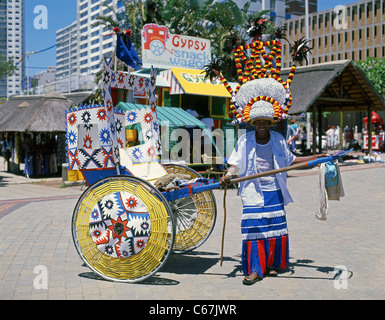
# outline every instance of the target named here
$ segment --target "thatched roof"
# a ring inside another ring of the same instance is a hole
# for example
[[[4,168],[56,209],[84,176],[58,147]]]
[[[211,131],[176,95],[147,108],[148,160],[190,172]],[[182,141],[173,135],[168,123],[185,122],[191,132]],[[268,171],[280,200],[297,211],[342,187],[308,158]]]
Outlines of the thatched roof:
[[[0,132],[65,132],[65,111],[75,102],[68,99],[64,96],[56,92],[52,92],[46,95],[15,96],[0,106]],[[86,98],[85,94],[80,98],[78,93],[76,101],[80,100],[82,101]]]
[[[293,98],[292,106],[289,112],[291,114],[300,114],[304,112],[312,112],[312,107],[315,103],[323,111],[355,111],[368,110],[368,106],[371,105],[372,110],[385,110],[384,100],[364,73],[353,61],[347,60],[331,62],[301,67],[297,68],[291,87]],[[282,77],[285,81],[291,69],[282,69]]]
[[[85,92],[80,92],[66,93],[62,93],[62,95],[73,102],[74,104],[79,105],[85,102],[93,93],[92,91],[87,91]]]

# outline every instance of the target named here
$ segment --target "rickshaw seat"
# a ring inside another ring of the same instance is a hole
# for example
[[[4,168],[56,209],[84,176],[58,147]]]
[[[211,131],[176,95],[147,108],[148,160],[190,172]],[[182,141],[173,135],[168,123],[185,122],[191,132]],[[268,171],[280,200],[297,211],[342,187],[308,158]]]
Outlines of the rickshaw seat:
[[[135,176],[153,184],[154,184],[157,179],[163,176],[169,174],[165,167],[158,162],[133,163],[125,149],[120,149],[120,164],[125,167]]]

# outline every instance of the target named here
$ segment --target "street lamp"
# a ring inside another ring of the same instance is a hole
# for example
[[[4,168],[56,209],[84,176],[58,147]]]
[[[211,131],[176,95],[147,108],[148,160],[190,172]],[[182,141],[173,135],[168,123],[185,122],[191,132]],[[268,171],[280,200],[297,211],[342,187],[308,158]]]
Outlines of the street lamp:
[[[18,63],[19,65],[26,57],[27,59],[27,67],[26,65],[27,73],[27,96],[29,93],[29,84],[30,86],[29,77],[29,55],[38,53],[41,51],[31,51],[33,52],[28,52],[24,54],[24,55],[20,60]]]
[[[309,42],[309,0],[304,0],[305,4],[305,37]],[[310,139],[310,135],[311,129],[310,131],[311,123],[311,115],[308,111],[307,113],[307,124],[306,128],[307,130],[306,134],[307,138],[307,144],[306,148],[309,149],[310,149],[311,145]],[[310,54],[311,53],[307,52],[307,60],[310,65]]]

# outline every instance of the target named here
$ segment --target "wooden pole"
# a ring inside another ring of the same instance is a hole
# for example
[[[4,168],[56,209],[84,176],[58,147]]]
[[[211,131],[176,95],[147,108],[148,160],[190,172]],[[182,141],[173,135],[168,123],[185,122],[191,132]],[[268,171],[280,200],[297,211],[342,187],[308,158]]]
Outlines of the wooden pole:
[[[260,173],[253,175],[237,178],[230,180],[230,183],[234,184],[235,183],[239,183],[245,181],[259,178],[267,176],[285,172],[298,169],[309,167],[308,162],[302,162],[304,163],[300,163],[286,167]]]
[[[222,234],[221,252],[220,265],[222,268],[223,262],[224,242],[225,238],[226,223],[227,217],[226,201],[227,191],[227,186],[225,186],[224,189],[223,205],[224,213],[224,218]]]
[[[318,105],[317,107],[318,123],[318,153],[322,153],[322,113],[321,106]]]
[[[313,133],[312,138],[313,142],[312,143],[312,147],[313,155],[317,154],[316,153],[316,141],[317,129],[316,116],[316,112],[317,108],[316,107],[316,103],[314,103],[312,109],[312,125]]]
[[[371,156],[372,154],[373,149],[372,144],[372,132],[373,128],[372,123],[372,108],[370,104],[368,104],[368,155]]]

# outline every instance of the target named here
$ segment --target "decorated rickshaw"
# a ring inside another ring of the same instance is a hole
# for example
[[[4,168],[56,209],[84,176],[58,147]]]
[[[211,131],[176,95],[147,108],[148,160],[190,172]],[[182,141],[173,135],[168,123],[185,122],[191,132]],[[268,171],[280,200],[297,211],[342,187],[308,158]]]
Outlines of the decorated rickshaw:
[[[89,186],[79,199],[75,207],[72,220],[72,235],[75,246],[82,260],[98,275],[109,280],[132,283],[142,281],[157,272],[165,263],[170,253],[183,253],[196,249],[206,241],[214,227],[217,213],[216,202],[212,190],[220,187],[218,182],[202,178],[197,172],[185,166],[173,164],[161,164],[158,157],[161,153],[160,125],[157,115],[156,90],[156,70],[152,69],[149,78],[114,70],[111,60],[104,60],[102,74],[104,105],[82,105],[70,108],[66,113],[68,158],[69,170],[80,170]],[[277,41],[263,43],[257,40],[250,45],[236,49],[235,54],[239,76],[239,85],[234,92],[224,78],[219,75],[232,96],[231,108],[238,120],[247,122],[254,105],[262,104],[270,108],[277,120],[286,116],[292,102],[290,85],[295,72],[295,65],[286,82],[280,78],[281,43]],[[112,88],[129,90],[147,95],[149,107],[126,111],[115,108],[112,96]],[[134,124],[140,125],[144,143],[126,146],[126,129]],[[132,46],[128,38],[123,46],[118,33],[117,51]],[[135,51],[133,57],[127,51],[122,55],[129,58],[128,62],[135,60]],[[255,177],[234,178],[234,183]],[[264,50],[264,46],[273,46],[269,54]],[[247,59],[245,52],[251,49],[251,56]],[[305,165],[316,165],[316,161]],[[273,171],[264,175],[277,173]]]
[[[113,69],[112,60],[104,60],[102,78],[103,85],[104,105],[82,105],[71,108],[66,112],[68,160],[69,170],[80,170],[89,186],[77,202],[72,219],[72,234],[77,251],[86,264],[101,277],[117,281],[134,282],[142,280],[153,274],[164,264],[170,252],[183,253],[196,249],[204,243],[214,228],[216,217],[216,202],[212,190],[175,197],[171,192],[166,192],[167,186],[177,178],[179,183],[188,182],[195,183],[195,188],[211,182],[186,166],[174,164],[161,164],[158,159],[161,152],[159,123],[156,110],[156,70],[152,70],[149,79]],[[124,111],[114,108],[111,92],[113,88],[146,92],[149,103],[148,107],[128,111]],[[126,128],[135,124],[139,125],[145,143],[126,147]],[[165,177],[162,188],[158,185],[161,177]]]

